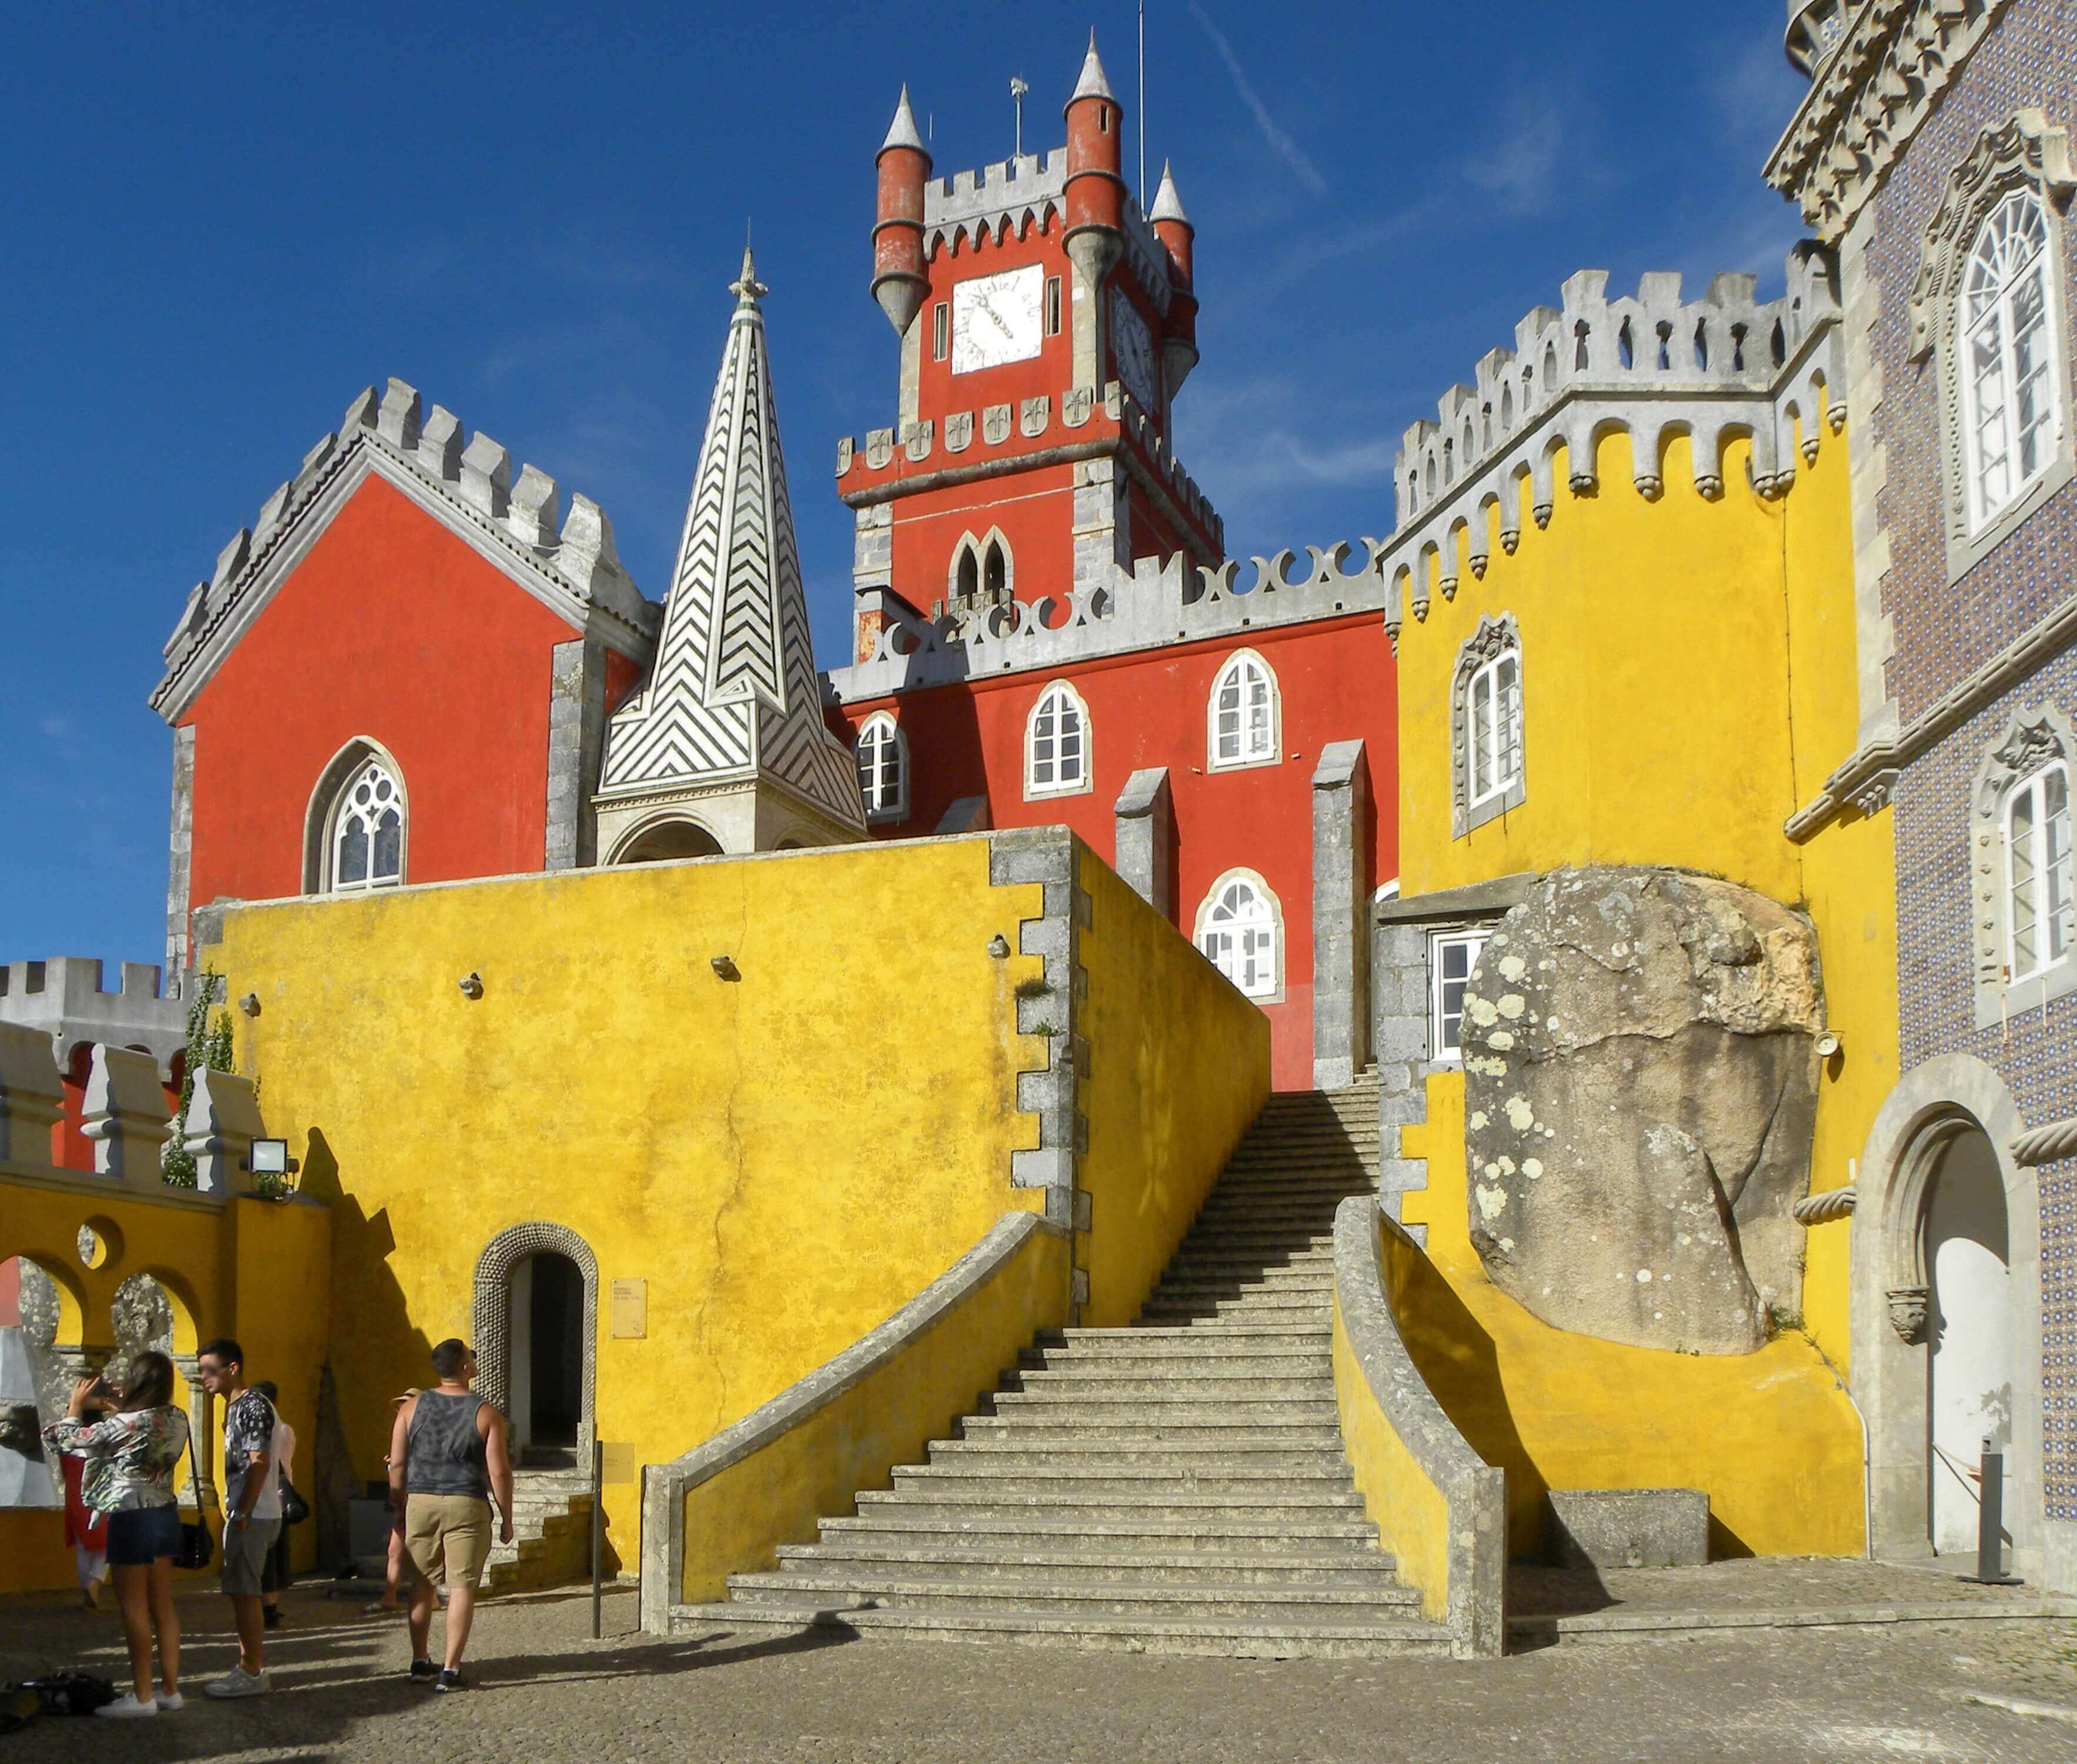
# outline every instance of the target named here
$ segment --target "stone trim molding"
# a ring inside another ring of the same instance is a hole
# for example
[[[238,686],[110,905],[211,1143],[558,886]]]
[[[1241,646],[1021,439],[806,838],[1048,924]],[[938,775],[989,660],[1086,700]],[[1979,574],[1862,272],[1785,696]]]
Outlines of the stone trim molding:
[[[1765,181],[1800,207],[1805,220],[1827,242],[1837,242],[1864,207],[1940,100],[1963,62],[2004,10],[2009,0],[1864,0],[1765,164]]]
[[[1458,838],[1523,804],[1525,800],[1525,689],[1518,626],[1511,612],[1482,616],[1476,630],[1459,647],[1452,676],[1451,707],[1451,726],[1452,838]],[[1474,805],[1470,798],[1471,763],[1468,693],[1471,677],[1482,666],[1512,651],[1517,660],[1517,689],[1521,723],[1521,766],[1513,781],[1502,791]]]
[[[196,729],[191,725],[174,727],[169,834],[169,883],[167,897],[165,971],[177,977],[187,967],[189,937],[188,919],[192,872],[193,813]]]
[[[1975,1013],[1977,1027],[1985,1027],[2077,989],[2077,949],[2048,970],[2015,983],[2007,979],[2009,895],[2006,884],[2005,802],[2012,788],[2059,759],[2077,784],[2077,734],[2068,716],[2051,701],[2010,715],[1997,743],[1988,751],[1976,774],[1970,800],[1970,907],[1975,981]]]
[[[2014,685],[2031,676],[2077,639],[2077,597],[2064,601],[1897,731],[1865,743],[1831,774],[1820,793],[1784,823],[1784,831],[1792,842],[1805,842],[1850,805],[1867,816],[1885,807],[1902,769]]]
[[[384,394],[368,387],[348,407],[340,431],[320,437],[298,472],[264,502],[252,528],[235,534],[219,556],[212,577],[192,589],[164,651],[168,669],[148,701],[170,724],[185,715],[214,671],[344,504],[370,474],[381,476],[573,627],[597,634],[610,646],[646,666],[661,610],[645,600],[621,565],[606,514],[586,496],[573,494],[568,517],[561,517],[556,481],[529,464],[514,483],[508,451],[480,432],[464,447],[460,422],[439,406],[423,414],[418,390],[392,377]]]
[[[1848,229],[1839,247],[1841,287],[1845,310],[1843,351],[1847,382],[1859,419],[1847,432],[1850,530],[1854,537],[1854,561],[1856,663],[1858,703],[1857,741],[1871,742],[1895,734],[1898,709],[1888,689],[1887,667],[1895,651],[1894,624],[1885,605],[1883,583],[1890,564],[1889,537],[1882,518],[1881,494],[1887,483],[1887,455],[1875,419],[1883,399],[1883,365],[1875,338],[1881,318],[1881,285],[1869,269],[1869,250],[1875,229],[1875,210],[1865,208]]]
[[[675,1460],[646,1467],[643,1475],[640,1610],[643,1629],[651,1634],[668,1633],[670,1609],[678,1600],[684,1574],[684,1508],[686,1493],[780,1438],[877,1371],[892,1364],[1006,1268],[1034,1234],[1065,1235],[1063,1227],[1037,1214],[1020,1211],[1005,1214],[959,1259],[884,1322],[740,1420]]]
[[[1137,769],[1130,775],[1113,809],[1115,867],[1119,876],[1165,918],[1172,918],[1175,827],[1172,791],[1167,767]]]
[[[1408,1350],[1388,1296],[1382,1262],[1382,1233],[1396,1234],[1412,1254],[1423,1254],[1395,1221],[1381,1216],[1371,1196],[1355,1195],[1340,1202],[1334,1221],[1333,1257],[1335,1313],[1363,1382],[1361,1391],[1348,1390],[1339,1354],[1336,1357],[1337,1397],[1344,1416],[1355,1401],[1373,1404],[1422,1478],[1440,1495],[1447,1509],[1445,1587],[1421,1587],[1426,1604],[1440,1591],[1455,1658],[1497,1658],[1504,1650],[1507,1526],[1505,1471],[1487,1463],[1450,1419]],[[1409,1578],[1407,1554],[1391,1537],[1389,1520],[1381,1528],[1384,1546],[1397,1549],[1402,1577]],[[1345,1447],[1351,1429],[1343,1422]]]
[[[1329,743],[1322,748],[1312,776],[1313,986],[1313,1086],[1324,1091],[1347,1088],[1369,1061],[1371,1042],[1370,977],[1371,942],[1366,911],[1371,893],[1371,785],[1364,743],[1359,738]]]
[[[588,867],[596,862],[596,826],[589,801],[591,783],[599,776],[606,720],[606,644],[589,635],[557,644],[552,649],[544,868],[550,871]]]
[[[2012,1150],[2024,1125],[2008,1087],[1993,1068],[1971,1055],[1951,1053],[1921,1063],[1901,1076],[1878,1113],[1858,1163],[1857,1186],[1866,1202],[1853,1212],[1850,1248],[1850,1382],[1869,1431],[1871,1554],[1921,1554],[1925,1541],[1926,1369],[1924,1341],[1907,1337],[1929,1283],[1924,1255],[1924,1221],[1933,1179],[1955,1137],[1976,1129],[1986,1134],[2003,1178],[2007,1217],[2008,1275],[2014,1348],[2012,1467],[2018,1495],[2006,1508],[2017,1573],[2036,1579],[2042,1565],[2045,1518],[2042,1419],[2041,1212],[2037,1180]]]
[[[594,1437],[596,1367],[598,1329],[598,1273],[596,1259],[587,1243],[572,1230],[557,1224],[536,1221],[510,1226],[493,1237],[480,1254],[475,1270],[472,1325],[478,1365],[477,1393],[510,1416],[513,1371],[510,1363],[512,1275],[518,1263],[531,1254],[546,1252],[564,1254],[576,1264],[582,1275],[586,1326],[584,1335],[581,1409],[579,1436],[580,1453],[588,1450]]]
[[[2014,1162],[2023,1167],[2029,1167],[2058,1162],[2077,1155],[2077,1116],[2071,1116],[2019,1134],[2011,1142],[2010,1149]]]
[[[175,1059],[186,1047],[186,1007],[178,973],[169,975],[153,964],[122,963],[116,988],[106,988],[106,965],[96,958],[57,957],[0,964],[0,1025],[19,1024],[43,1032],[60,1067],[69,1067],[81,1047],[99,1042],[144,1050],[154,1055],[163,1078],[173,1079]]]

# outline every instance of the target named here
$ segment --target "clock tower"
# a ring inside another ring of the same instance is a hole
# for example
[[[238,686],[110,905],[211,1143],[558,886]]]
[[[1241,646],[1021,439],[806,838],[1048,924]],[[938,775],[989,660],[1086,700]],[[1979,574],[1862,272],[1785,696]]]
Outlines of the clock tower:
[[[1172,403],[1196,361],[1192,228],[1167,168],[1151,213],[1143,214],[1122,175],[1124,111],[1109,85],[1093,37],[1065,110],[1065,146],[939,179],[905,89],[879,155],[872,292],[901,339],[897,420],[839,448],[838,490],[855,515],[859,655],[868,655],[890,610],[884,595],[929,616],[1051,599],[1113,582],[1139,558],[1214,566],[1224,554],[1219,518],[1173,459]]]

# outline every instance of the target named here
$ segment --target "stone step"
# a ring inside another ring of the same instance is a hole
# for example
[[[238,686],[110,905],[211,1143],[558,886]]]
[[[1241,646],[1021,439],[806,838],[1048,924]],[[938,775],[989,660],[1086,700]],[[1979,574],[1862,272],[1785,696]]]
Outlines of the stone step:
[[[1181,1299],[1292,1295],[1331,1295],[1334,1278],[1329,1269],[1301,1269],[1287,1271],[1267,1270],[1247,1277],[1196,1271],[1172,1272],[1163,1278],[1151,1297],[1170,1301]]]
[[[1183,1550],[1229,1550],[1248,1541],[1342,1541],[1376,1545],[1378,1533],[1367,1521],[1325,1518],[1305,1521],[1256,1522],[1212,1517],[1168,1521],[1149,1517],[1088,1523],[1032,1515],[983,1522],[862,1514],[855,1517],[825,1517],[820,1523],[824,1541],[839,1543],[864,1536],[921,1543],[935,1538],[984,1537],[997,1540],[1080,1541],[1088,1545],[1109,1539],[1124,1545],[1159,1541]]]
[[[1296,1494],[1321,1489],[1347,1491],[1350,1477],[1345,1465],[1323,1458],[1316,1468],[1228,1467],[1215,1472],[1180,1472],[1172,1470],[988,1463],[909,1466],[893,1471],[894,1490],[926,1495],[997,1496],[1012,1500],[1030,1496],[1075,1494],[1091,1499],[1145,1496],[1220,1496]]]
[[[1312,1324],[1324,1329],[1331,1325],[1330,1308],[1324,1299],[1309,1303],[1300,1299],[1284,1300],[1260,1297],[1166,1300],[1158,1296],[1149,1301],[1142,1314],[1143,1321],[1159,1325],[1182,1325],[1191,1321],[1274,1321],[1288,1325]]]
[[[1201,1378],[1331,1378],[1331,1354],[1328,1342],[1305,1351],[1243,1354],[1217,1350],[1200,1354],[1077,1354],[1058,1350],[1042,1362],[1021,1368],[1020,1376],[1051,1375],[1114,1378],[1184,1377]]]
[[[1326,1619],[1255,1623],[1240,1619],[1156,1620],[968,1609],[859,1609],[801,1613],[782,1606],[731,1604],[673,1607],[671,1620],[673,1633],[735,1633],[760,1626],[783,1635],[822,1627],[872,1638],[1014,1642],[1093,1650],[1242,1658],[1447,1658],[1448,1633],[1439,1625],[1415,1621],[1367,1623]]]
[[[1301,1374],[1217,1374],[1193,1365],[1187,1370],[1165,1367],[1154,1373],[1058,1370],[1023,1371],[1014,1375],[1017,1395],[1046,1392],[1113,1403],[1145,1397],[1203,1402],[1230,1398],[1245,1402],[1298,1398],[1332,1402],[1334,1396],[1330,1364],[1310,1367]]]
[[[783,1573],[892,1572],[911,1579],[933,1578],[959,1582],[1043,1578],[1068,1584],[1142,1583],[1275,1585],[1297,1584],[1371,1588],[1396,1586],[1396,1561],[1390,1554],[1370,1545],[1310,1550],[1270,1547],[1245,1550],[1193,1550],[1141,1547],[1080,1550],[997,1544],[978,1537],[964,1537],[926,1547],[890,1540],[782,1546],[775,1552]]]
[[[993,1400],[994,1417],[1012,1426],[1140,1426],[1166,1432],[1178,1427],[1257,1425],[1284,1427],[1334,1427],[1338,1412],[1332,1397],[1198,1400],[1186,1393],[1172,1396],[1159,1394],[1107,1400],[1050,1392],[998,1393]]]
[[[1251,1437],[1247,1444],[1234,1445],[1230,1434],[1214,1433],[1209,1440],[1168,1441],[1150,1438],[1142,1431],[1093,1437],[1054,1437],[1036,1445],[1028,1429],[955,1442],[935,1442],[928,1448],[930,1466],[947,1468],[978,1462],[1009,1466],[1035,1475],[1063,1469],[1110,1470],[1186,1475],[1219,1471],[1304,1470],[1331,1461],[1339,1475],[1348,1475],[1338,1428],[1326,1439],[1321,1429],[1301,1429],[1306,1439],[1297,1444]]]
[[[1099,1525],[1135,1523],[1147,1518],[1165,1523],[1301,1524],[1338,1517],[1362,1518],[1362,1499],[1349,1489],[1323,1482],[1272,1495],[1180,1494],[1175,1491],[1105,1497],[1083,1491],[1034,1493],[1014,1497],[1000,1491],[926,1493],[910,1488],[861,1491],[856,1497],[859,1516],[952,1522],[976,1530],[991,1529],[998,1522],[1030,1518],[1054,1519]]]
[[[1052,1343],[1082,1348],[1116,1344],[1122,1350],[1133,1353],[1161,1352],[1161,1342],[1191,1343],[1190,1352],[1211,1342],[1217,1344],[1217,1351],[1225,1351],[1228,1344],[1259,1344],[1272,1342],[1309,1347],[1317,1339],[1313,1331],[1301,1325],[1235,1323],[1163,1325],[1135,1324],[1111,1327],[1080,1327],[1063,1332],[1043,1332],[1037,1339],[1042,1346]]]
[[[1273,1619],[1328,1613],[1397,1622],[1418,1615],[1419,1592],[1396,1586],[1342,1587],[1298,1584],[1195,1585],[1125,1582],[1075,1585],[1045,1579],[968,1581],[826,1572],[747,1574],[728,1578],[732,1595],[760,1605],[812,1606],[825,1601],[898,1609],[984,1608],[1019,1612],[1067,1612],[1095,1617]]]

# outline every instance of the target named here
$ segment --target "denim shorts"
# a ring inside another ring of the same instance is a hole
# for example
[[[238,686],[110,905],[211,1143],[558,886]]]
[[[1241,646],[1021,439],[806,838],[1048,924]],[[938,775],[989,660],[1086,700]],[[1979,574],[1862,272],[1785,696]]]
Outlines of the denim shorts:
[[[181,1521],[177,1506],[170,1504],[118,1511],[107,1516],[107,1560],[111,1566],[145,1566],[159,1559],[177,1556],[182,1542]]]

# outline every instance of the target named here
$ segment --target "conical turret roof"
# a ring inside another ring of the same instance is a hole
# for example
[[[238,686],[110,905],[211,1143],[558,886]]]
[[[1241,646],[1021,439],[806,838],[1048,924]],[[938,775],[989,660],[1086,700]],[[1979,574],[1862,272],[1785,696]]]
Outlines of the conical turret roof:
[[[1191,224],[1182,205],[1169,163],[1164,160],[1161,178],[1154,204],[1148,218],[1151,221],[1177,223],[1187,226]]]
[[[1097,51],[1095,30],[1092,28],[1088,50],[1076,85],[1068,101],[1070,105],[1088,98],[1101,98],[1116,102],[1115,96],[1109,85]]]
[[[908,88],[905,82],[902,86],[897,107],[889,128],[879,151],[884,152],[892,148],[901,147],[912,148],[928,155],[928,148],[918,128],[911,105]]]

